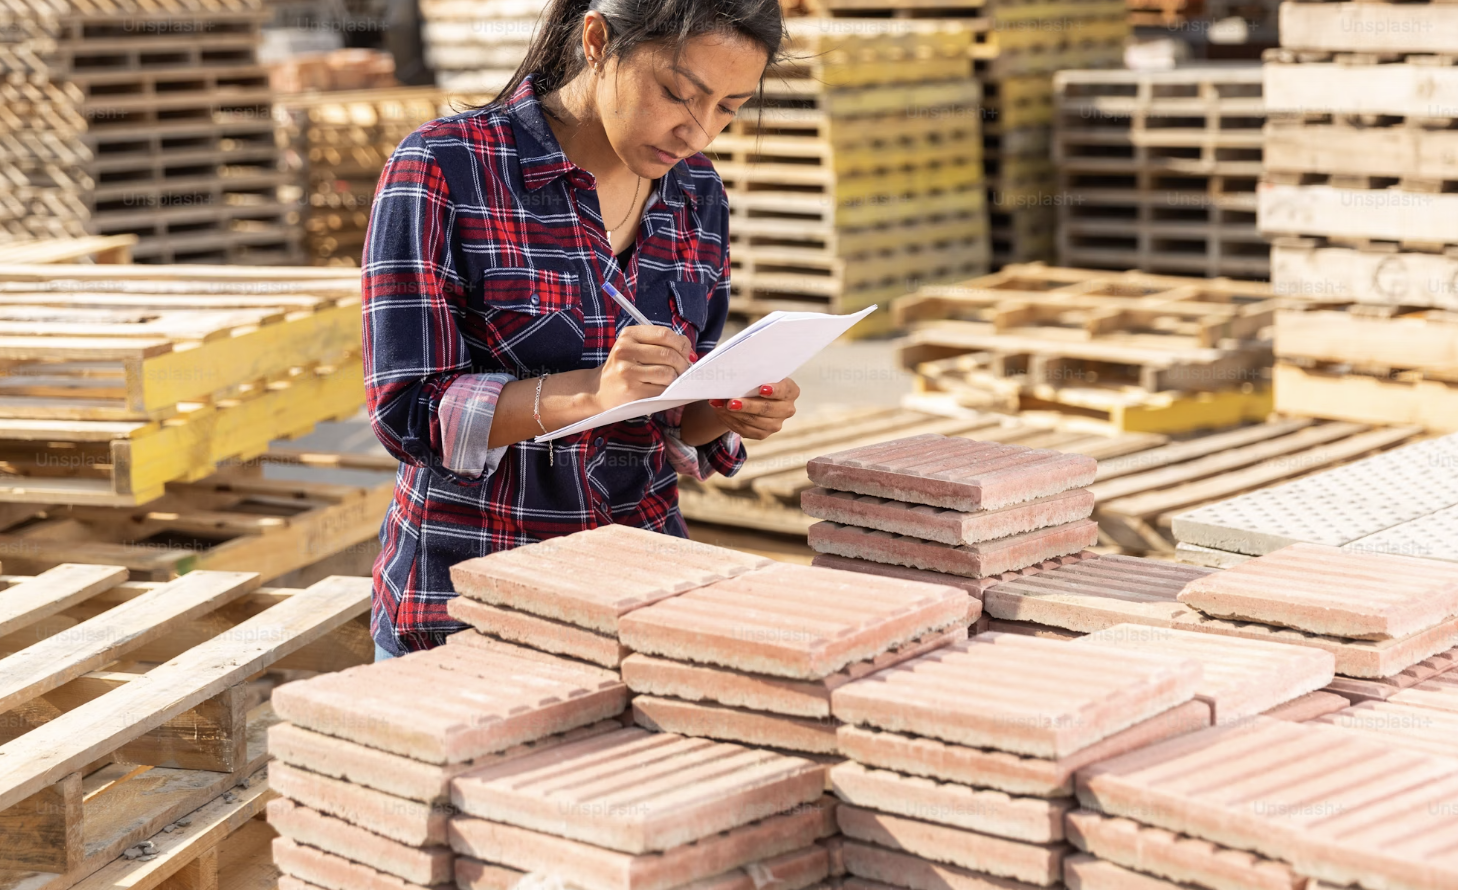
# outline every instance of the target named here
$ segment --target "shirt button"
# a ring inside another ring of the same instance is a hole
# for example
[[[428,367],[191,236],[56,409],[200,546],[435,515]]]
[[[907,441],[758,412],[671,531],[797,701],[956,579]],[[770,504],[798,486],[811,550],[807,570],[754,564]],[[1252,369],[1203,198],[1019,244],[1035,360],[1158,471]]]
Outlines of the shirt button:
[[[596,447],[600,448],[604,446],[605,441],[604,437],[599,436],[595,439],[594,444]]]
[[[530,297],[530,303],[535,306],[540,304],[540,297],[538,293],[533,293]]]

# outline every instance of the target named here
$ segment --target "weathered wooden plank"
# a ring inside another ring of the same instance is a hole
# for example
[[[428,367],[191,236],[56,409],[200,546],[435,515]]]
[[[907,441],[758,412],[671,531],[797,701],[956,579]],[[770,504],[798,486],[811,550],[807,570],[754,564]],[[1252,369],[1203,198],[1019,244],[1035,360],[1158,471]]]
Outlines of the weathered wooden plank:
[[[1279,358],[1298,357],[1322,361],[1392,369],[1415,369],[1432,372],[1429,376],[1451,379],[1458,374],[1458,319],[1441,315],[1392,318],[1370,317],[1335,311],[1317,311],[1308,313],[1284,312],[1278,314],[1275,327],[1276,352]]]
[[[127,580],[127,571],[114,566],[63,564],[21,583],[0,591],[0,638],[26,626],[84,601],[94,595]]]
[[[370,600],[371,579],[333,577],[319,583],[207,642],[148,672],[146,683],[131,683],[86,704],[0,748],[0,809],[8,807],[101,755],[141,735],[300,648],[355,616]]]
[[[1192,460],[1232,448],[1236,448],[1295,432],[1310,425],[1312,421],[1308,419],[1278,421],[1200,437],[1189,441],[1175,443],[1124,457],[1101,461],[1097,470],[1096,483]]]
[[[1262,183],[1258,193],[1261,230],[1269,234],[1312,235],[1337,238],[1356,238],[1427,244],[1458,243],[1458,194],[1408,192],[1393,189],[1371,190],[1348,189],[1322,185],[1302,186]]]
[[[1436,380],[1405,381],[1355,374],[1340,375],[1308,370],[1279,362],[1275,369],[1277,410],[1289,414],[1334,418],[1374,424],[1411,424],[1435,433],[1458,433],[1458,385]]]
[[[1458,258],[1442,254],[1385,250],[1358,250],[1353,248],[1320,246],[1314,241],[1291,239],[1294,243],[1286,244],[1279,238],[1272,250],[1272,280],[1277,290],[1296,296],[1309,296],[1326,299],[1348,299],[1368,304],[1436,308],[1458,310]]]
[[[1281,3],[1279,10],[1279,30],[1282,48],[1309,51],[1401,53],[1452,53],[1458,31],[1458,8],[1445,3],[1301,2]]]
[[[29,869],[60,872],[76,867],[82,861],[84,840],[82,806],[81,774],[76,771],[55,784],[40,790],[7,809],[0,810],[0,837],[6,841],[0,848],[0,869]]]
[[[1458,131],[1431,129],[1415,126],[1359,127],[1336,124],[1317,124],[1300,121],[1271,121],[1265,128],[1264,163],[1268,171],[1371,176],[1406,177],[1447,180],[1458,179]]]
[[[1330,63],[1290,63],[1268,62],[1264,66],[1264,97],[1268,113],[1285,112],[1304,114],[1369,114],[1423,118],[1458,118],[1458,66],[1401,64],[1353,65]]]

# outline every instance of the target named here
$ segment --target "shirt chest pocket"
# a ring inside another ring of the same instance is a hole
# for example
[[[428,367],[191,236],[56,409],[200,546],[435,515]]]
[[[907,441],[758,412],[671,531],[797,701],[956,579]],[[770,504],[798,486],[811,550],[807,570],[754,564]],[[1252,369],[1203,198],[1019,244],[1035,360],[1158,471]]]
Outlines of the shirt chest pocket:
[[[536,269],[496,269],[487,270],[478,285],[468,293],[467,306],[470,311],[468,342],[474,351],[483,351],[486,362],[524,378],[581,368],[585,339],[585,329],[579,278],[575,273]]]
[[[637,291],[636,305],[650,320],[667,323],[696,344],[707,323],[709,288],[706,284],[683,280],[671,280],[650,285]]]

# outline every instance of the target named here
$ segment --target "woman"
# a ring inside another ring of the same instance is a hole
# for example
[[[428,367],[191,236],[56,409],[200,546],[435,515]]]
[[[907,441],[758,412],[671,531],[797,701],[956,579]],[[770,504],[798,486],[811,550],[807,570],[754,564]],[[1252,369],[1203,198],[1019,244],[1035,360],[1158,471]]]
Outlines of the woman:
[[[465,626],[447,615],[451,566],[463,560],[613,522],[687,537],[677,503],[676,473],[733,475],[745,460],[742,438],[764,439],[793,414],[799,390],[791,379],[764,385],[756,398],[705,402],[538,445],[532,438],[630,401],[658,395],[720,338],[729,302],[728,210],[722,182],[701,152],[755,93],[784,33],[777,0],[555,0],[521,69],[496,101],[484,108],[430,123],[402,142],[382,175],[367,239],[363,277],[367,403],[375,434],[401,463],[395,497],[381,530],[382,551],[375,564],[372,627],[379,659],[434,646]],[[638,327],[602,290],[611,283],[658,325]]]

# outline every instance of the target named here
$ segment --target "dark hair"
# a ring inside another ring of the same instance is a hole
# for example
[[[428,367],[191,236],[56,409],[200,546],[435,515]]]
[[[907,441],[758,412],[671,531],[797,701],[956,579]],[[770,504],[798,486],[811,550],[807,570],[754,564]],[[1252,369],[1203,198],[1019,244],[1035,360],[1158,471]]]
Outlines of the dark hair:
[[[779,0],[554,0],[542,16],[540,27],[521,65],[493,104],[507,102],[528,76],[533,76],[539,97],[562,87],[587,66],[581,44],[582,22],[589,11],[598,11],[606,20],[610,31],[603,58],[625,57],[643,45],[662,42],[680,49],[689,39],[716,31],[747,38],[766,50],[770,65],[778,60],[785,31]]]

